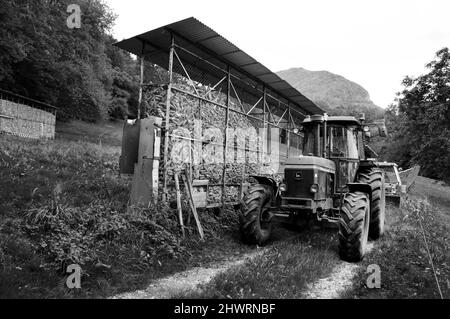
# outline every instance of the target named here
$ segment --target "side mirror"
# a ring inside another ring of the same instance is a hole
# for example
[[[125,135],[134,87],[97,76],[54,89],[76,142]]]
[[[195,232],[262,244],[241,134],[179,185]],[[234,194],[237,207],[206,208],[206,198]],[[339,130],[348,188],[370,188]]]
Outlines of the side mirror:
[[[379,136],[384,138],[388,136],[387,128],[385,124],[386,123],[380,123],[378,127],[379,131]]]
[[[363,128],[364,135],[366,138],[370,138],[371,136],[371,130],[370,126],[366,125]]]

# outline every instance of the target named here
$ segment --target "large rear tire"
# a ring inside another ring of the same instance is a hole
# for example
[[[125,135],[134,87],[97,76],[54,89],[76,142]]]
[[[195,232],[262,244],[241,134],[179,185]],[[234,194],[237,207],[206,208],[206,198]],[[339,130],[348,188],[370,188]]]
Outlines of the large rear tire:
[[[341,216],[339,222],[339,252],[342,259],[351,262],[357,262],[362,260],[366,252],[366,246],[367,246],[370,216],[370,207],[368,195],[360,192],[346,194],[341,211]]]
[[[374,240],[378,239],[384,234],[385,226],[386,202],[385,193],[385,189],[384,174],[380,169],[374,168],[364,170],[359,173],[358,180],[361,183],[366,183],[370,185],[372,190],[370,207],[371,207],[370,215],[371,217],[369,231],[369,237]]]
[[[251,245],[257,244],[255,245],[263,246],[270,238],[272,231],[272,224],[270,221],[269,211],[272,197],[272,190],[269,186],[263,185],[256,185],[249,188],[249,189],[245,194],[241,203],[240,226],[241,235],[244,242]]]

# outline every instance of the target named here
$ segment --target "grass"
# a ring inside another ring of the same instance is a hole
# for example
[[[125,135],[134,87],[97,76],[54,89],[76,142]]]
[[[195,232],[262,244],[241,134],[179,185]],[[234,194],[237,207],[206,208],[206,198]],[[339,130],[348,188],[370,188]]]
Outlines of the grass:
[[[62,123],[58,122],[56,135],[57,139],[70,140],[77,142],[87,142],[95,144],[104,144],[106,145],[120,147],[122,144],[123,122],[106,122],[95,124],[88,123],[80,121],[70,121],[72,122]]]
[[[200,214],[207,238],[207,242],[200,242],[194,228],[187,230],[190,235],[184,242],[180,238],[176,212],[165,206],[142,209],[127,210],[130,184],[128,179],[122,179],[118,174],[121,125],[104,124],[99,127],[75,121],[58,127],[58,138],[53,141],[33,141],[0,134],[0,234],[0,298],[102,298],[145,287],[151,280],[196,266],[219,260],[226,254],[244,252],[250,248],[242,247],[236,234],[236,220],[233,213],[218,217],[208,211]],[[83,267],[82,291],[67,290],[65,285],[67,264],[78,263]]]

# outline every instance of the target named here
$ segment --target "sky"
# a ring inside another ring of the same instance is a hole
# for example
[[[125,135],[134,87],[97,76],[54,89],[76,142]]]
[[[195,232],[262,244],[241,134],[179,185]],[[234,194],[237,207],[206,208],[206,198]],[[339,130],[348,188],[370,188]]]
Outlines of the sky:
[[[326,70],[343,76],[367,89],[374,103],[384,108],[393,103],[396,93],[402,89],[401,82],[405,76],[417,76],[426,72],[425,64],[431,61],[438,50],[450,45],[450,0],[380,0],[376,1],[362,0],[227,0],[223,1],[209,0],[105,0],[118,16],[113,33],[119,41],[192,16],[204,23],[274,72],[296,67],[301,67],[314,71]]]

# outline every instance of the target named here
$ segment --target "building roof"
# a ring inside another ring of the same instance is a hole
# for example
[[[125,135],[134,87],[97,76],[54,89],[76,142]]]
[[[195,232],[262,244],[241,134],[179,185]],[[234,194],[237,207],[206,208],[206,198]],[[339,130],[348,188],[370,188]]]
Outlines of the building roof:
[[[296,110],[304,115],[313,114],[324,114],[323,110],[280,77],[216,32],[196,19],[191,17],[156,29],[120,42],[114,45],[138,56],[144,56],[147,60],[168,70],[170,48],[173,35],[180,48],[177,52],[192,80],[205,84],[214,84],[222,79],[229,64],[233,78],[240,79],[233,85],[257,99],[261,97],[261,90],[265,87],[277,98],[290,105]],[[174,72],[184,75],[183,69],[174,65]],[[194,53],[196,57],[184,50],[182,48]],[[282,58],[282,52],[279,57]]]

